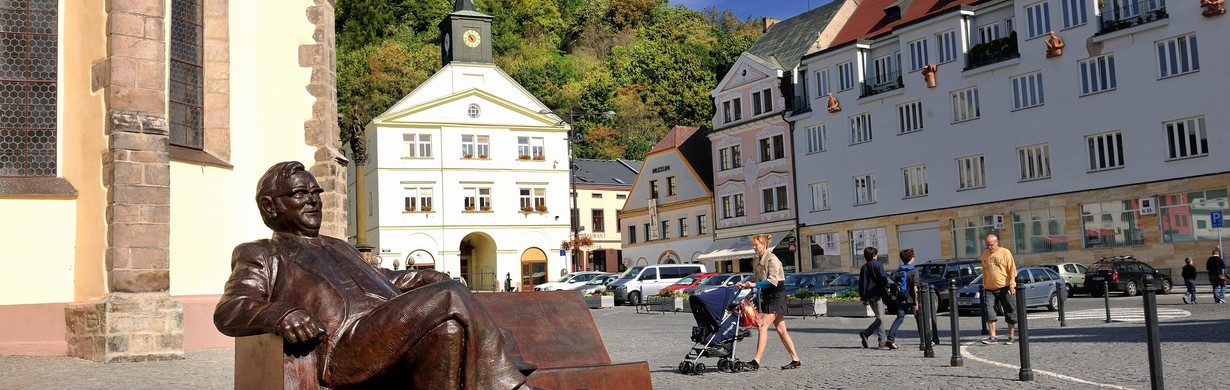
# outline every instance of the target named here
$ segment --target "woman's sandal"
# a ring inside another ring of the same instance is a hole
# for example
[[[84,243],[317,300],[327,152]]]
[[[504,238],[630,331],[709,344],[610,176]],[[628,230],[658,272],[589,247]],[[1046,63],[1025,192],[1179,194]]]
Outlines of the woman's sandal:
[[[788,364],[781,367],[782,371],[783,370],[793,369],[801,367],[801,362],[796,360],[792,361]]]

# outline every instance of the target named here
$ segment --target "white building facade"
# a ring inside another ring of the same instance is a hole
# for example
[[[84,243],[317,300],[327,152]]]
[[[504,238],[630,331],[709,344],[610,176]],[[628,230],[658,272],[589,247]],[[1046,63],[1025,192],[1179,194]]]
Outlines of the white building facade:
[[[694,127],[676,126],[649,151],[619,217],[623,242],[623,262],[626,267],[641,265],[699,262],[698,256],[713,243],[712,194],[709,189],[712,182],[711,169],[709,165],[708,142],[704,134],[705,130]],[[713,270],[711,261],[706,268]]]
[[[842,33],[833,47],[804,57],[802,66],[812,79],[814,111],[793,116],[801,233],[811,243],[804,253],[815,261],[851,269],[861,264],[861,248],[874,245],[896,265],[898,249],[915,248],[918,260],[979,257],[984,235],[995,232],[1023,265],[1067,261],[1090,263],[1105,255],[1132,254],[1158,268],[1179,268],[1184,257],[1203,258],[1218,242],[1209,222],[1210,211],[1225,210],[1230,154],[1221,151],[1230,145],[1230,114],[1210,98],[1230,67],[1230,53],[1220,38],[1227,33],[1226,16],[1205,17],[1197,4],[1113,2],[1048,0],[1025,2],[1000,1],[961,5],[929,13],[898,9],[905,18],[883,30],[862,34]],[[888,17],[886,2],[866,2],[847,25]],[[1051,30],[1067,43],[1059,56],[1047,56]],[[840,111],[824,110],[830,91],[839,103]],[[923,74],[933,71],[936,86],[928,88]],[[910,7],[932,7],[934,2],[916,1]]]

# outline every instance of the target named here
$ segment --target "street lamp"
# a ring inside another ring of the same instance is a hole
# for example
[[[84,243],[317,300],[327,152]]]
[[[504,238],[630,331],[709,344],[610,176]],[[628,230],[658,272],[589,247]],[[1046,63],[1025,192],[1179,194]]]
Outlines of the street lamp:
[[[570,222],[571,238],[572,266],[566,264],[565,269],[569,269],[576,266],[579,255],[578,251],[579,229],[579,215],[576,185],[575,162],[575,157],[573,148],[574,138],[579,138],[580,134],[572,125],[575,117],[592,116],[600,115],[608,117],[616,115],[615,111],[589,112],[577,112],[571,111],[560,113],[545,109],[538,111],[539,114],[560,116],[564,115],[568,117],[569,135],[567,138],[568,144],[570,186],[571,208],[570,214],[572,218]],[[555,125],[562,126],[566,123],[562,120]]]

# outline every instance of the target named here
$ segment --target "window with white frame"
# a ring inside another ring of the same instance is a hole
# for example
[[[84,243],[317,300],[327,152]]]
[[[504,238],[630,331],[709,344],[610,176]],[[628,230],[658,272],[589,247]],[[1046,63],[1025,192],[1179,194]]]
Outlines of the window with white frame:
[[[1089,165],[1089,171],[1096,171],[1117,168],[1124,166],[1124,160],[1122,134],[1120,131],[1111,132],[1087,136],[1086,139],[1088,147]]]
[[[405,211],[431,211],[433,203],[432,200],[433,187],[405,187],[404,190]]]
[[[730,100],[723,102],[723,113],[724,123],[728,123],[734,121],[742,120],[742,113],[741,98],[735,98]]]
[[[763,92],[756,91],[751,94],[752,99],[753,116],[758,115],[766,111],[762,106],[762,102],[761,95]]]
[[[1049,148],[1048,144],[1039,144],[1023,147],[1017,149],[1019,158],[1020,180],[1023,181],[1045,179],[1051,177],[1051,171],[1049,155]]]
[[[1198,71],[1200,68],[1196,36],[1191,34],[1157,42],[1157,48],[1159,68],[1159,79]]]
[[[979,93],[977,87],[972,87],[951,92],[953,113],[953,122],[961,122],[976,119],[980,117]]]
[[[896,59],[897,55],[890,54],[873,59],[872,66],[873,75],[869,75],[874,78],[866,81],[871,85],[882,85],[894,82],[898,75],[897,72],[898,65]]]
[[[599,208],[591,209],[591,231],[597,233],[601,233],[605,232],[605,209]]]
[[[824,151],[826,146],[826,131],[825,124],[820,124],[808,127],[805,131],[807,139],[807,153],[814,153]]]
[[[868,229],[854,230],[850,231],[850,239],[852,254],[852,265],[858,266],[865,262],[863,255],[864,249],[868,247],[874,247],[878,249],[879,254],[876,260],[886,263],[888,259],[888,245],[886,232],[886,228],[881,227]]]
[[[918,70],[929,64],[927,39],[923,38],[909,43],[909,47],[911,63],[910,71]]]
[[[839,82],[839,91],[843,91],[851,89],[854,87],[854,72],[853,63],[848,61],[840,64],[838,64]]]
[[[763,212],[774,212],[789,209],[787,195],[787,189],[785,185],[775,187],[762,189],[762,200]]]
[[[1114,56],[1112,55],[1104,55],[1084,60],[1079,62],[1080,73],[1082,85],[1082,95],[1087,95],[1115,89],[1117,85]]]
[[[984,163],[985,159],[983,155],[977,155],[955,159],[958,167],[959,190],[978,188],[986,187],[986,173]]]
[[[759,115],[773,110],[771,89],[765,89],[762,91],[752,93],[753,115]]]
[[[1004,19],[1004,24],[1006,32],[1007,35],[1011,35],[1015,30],[1015,22],[1013,17],[1009,17]]]
[[[830,203],[829,182],[811,183],[810,187],[812,199],[812,207],[811,211],[829,210],[831,208]]]
[[[1049,3],[1043,2],[1024,7],[1028,22],[1027,26],[1028,30],[1028,34],[1026,38],[1032,38],[1047,34],[1051,29],[1049,15]]]
[[[478,158],[483,159],[488,158],[490,149],[489,135],[481,135],[463,134],[461,137],[461,150],[463,158]]]
[[[817,93],[816,97],[821,97],[825,96],[832,91],[831,90],[829,78],[829,68],[825,68],[815,72],[816,85]]]
[[[850,141],[850,145],[872,141],[872,136],[871,113],[863,113],[849,117],[851,133]]]
[[[698,234],[702,235],[707,234],[708,228],[708,216],[703,214],[697,216],[697,226]]]
[[[1065,29],[1081,25],[1087,23],[1087,0],[1061,0],[1062,4],[1063,20],[1063,24]]]
[[[719,170],[726,170],[740,168],[741,166],[741,147],[738,145],[728,147],[719,149]]]
[[[853,177],[855,205],[860,205],[874,203],[876,198],[876,193],[875,174],[867,174]]]
[[[544,137],[538,137],[518,136],[518,152],[519,158],[524,159],[544,160],[545,158]]]
[[[431,134],[403,134],[404,148],[404,157],[409,158],[432,158]]]
[[[1198,117],[1166,122],[1164,126],[1166,133],[1169,159],[1180,159],[1207,155],[1209,150],[1205,124],[1205,117]]]
[[[979,43],[988,43],[996,39],[1000,38],[1000,26],[998,22],[977,27],[980,39]]]
[[[722,209],[722,219],[732,218],[741,217],[745,215],[744,213],[743,194],[734,194],[720,197]]]
[[[926,196],[929,192],[927,180],[926,165],[918,165],[904,168],[902,170],[905,188],[905,198]]]
[[[491,187],[465,187],[462,192],[463,200],[463,206],[465,211],[489,211],[491,208]]]
[[[955,31],[946,31],[936,35],[936,37],[939,59],[940,64],[956,60],[958,52],[958,44]]]
[[[658,189],[657,180],[650,180],[649,183],[650,194],[649,199],[655,199],[659,198],[659,193]]]
[[[688,217],[681,217],[683,218],[678,218],[678,222],[680,234],[680,237],[686,237],[689,235],[688,226]]]
[[[1011,78],[1011,84],[1013,92],[1013,108],[1016,110],[1043,105],[1045,101],[1042,77],[1040,71],[1028,74]]]
[[[767,138],[763,138],[758,141],[760,150],[760,161],[763,162],[784,158],[784,135],[779,134]]]
[[[667,192],[666,196],[673,196],[677,195],[677,181],[675,176],[671,176],[666,179]]]
[[[667,239],[671,238],[670,231],[670,227],[669,220],[660,221],[660,236],[659,234],[660,239]]]
[[[546,211],[545,187],[522,187],[520,190],[520,206],[522,211]]]
[[[901,134],[923,130],[923,113],[920,100],[902,104],[897,106],[897,110],[899,115],[899,134]]]

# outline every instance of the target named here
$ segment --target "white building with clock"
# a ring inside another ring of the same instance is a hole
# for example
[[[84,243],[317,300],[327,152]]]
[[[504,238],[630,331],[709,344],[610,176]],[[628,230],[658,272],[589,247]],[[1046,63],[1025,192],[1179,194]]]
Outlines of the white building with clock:
[[[569,236],[569,154],[567,142],[568,125],[553,115],[539,114],[548,108],[492,62],[491,17],[476,11],[471,1],[461,0],[440,25],[443,68],[365,127],[369,158],[362,174],[349,173],[349,197],[364,196],[367,202],[366,226],[357,226],[355,215],[351,215],[349,237],[355,237],[355,228],[367,229],[369,241],[384,266],[431,268],[465,278],[471,288],[479,290],[503,290],[508,279],[513,287],[523,291],[556,278],[567,265],[559,247]],[[355,180],[365,180],[366,194],[355,194]]]

